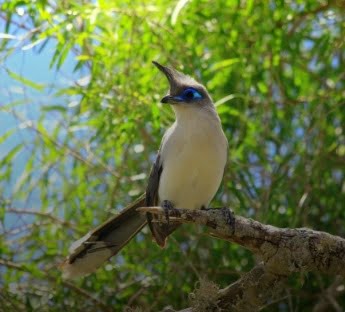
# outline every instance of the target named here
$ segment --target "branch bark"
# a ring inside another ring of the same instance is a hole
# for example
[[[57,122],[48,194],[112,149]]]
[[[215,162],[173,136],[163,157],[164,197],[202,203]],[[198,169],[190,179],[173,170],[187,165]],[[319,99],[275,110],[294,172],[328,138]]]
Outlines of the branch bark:
[[[280,290],[282,290],[287,277],[285,276],[274,274],[267,271],[264,265],[260,264],[245,274],[237,281],[225,288],[218,291],[218,297],[212,296],[208,298],[208,285],[200,286],[200,289],[195,291],[195,298],[192,302],[192,306],[178,312],[191,312],[196,311],[200,312],[207,311],[227,311],[250,312],[258,311],[263,307],[267,305],[275,299],[280,296]]]
[[[257,221],[239,216],[234,217],[230,225],[224,213],[224,209],[193,210],[181,209],[174,209],[169,212],[169,222],[193,223],[207,226],[210,231],[209,235],[238,244],[251,251],[261,258],[262,264],[258,265],[236,282],[224,289],[220,290],[217,305],[221,311],[255,311],[266,305],[268,301],[272,300],[278,286],[282,284],[289,275],[296,272],[304,273],[312,271],[335,275],[345,276],[345,239],[325,232],[316,231],[306,228],[291,229],[287,228],[280,228],[263,224]],[[142,212],[148,212],[162,216],[160,222],[165,222],[165,211],[160,207],[145,207],[137,209]],[[192,311],[192,308],[187,308],[183,312]]]

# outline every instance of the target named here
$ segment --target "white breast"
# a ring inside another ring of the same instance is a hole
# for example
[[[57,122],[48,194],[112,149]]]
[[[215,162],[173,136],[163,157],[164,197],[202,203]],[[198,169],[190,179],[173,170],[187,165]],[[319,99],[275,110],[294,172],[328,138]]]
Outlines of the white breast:
[[[201,110],[197,112],[191,112],[190,116],[184,116],[184,119],[178,118],[174,125],[168,130],[163,140],[161,151],[161,156],[163,169],[159,186],[159,201],[168,200],[172,202],[175,207],[191,209],[200,209],[202,206],[207,207],[218,189],[222,179],[227,156],[227,142],[223,132],[217,115]]]

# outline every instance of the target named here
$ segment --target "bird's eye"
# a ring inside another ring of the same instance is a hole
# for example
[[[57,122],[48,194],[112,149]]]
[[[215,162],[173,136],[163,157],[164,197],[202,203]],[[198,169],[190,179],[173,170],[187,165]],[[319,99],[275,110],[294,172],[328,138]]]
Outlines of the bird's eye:
[[[189,101],[198,99],[202,98],[202,95],[196,90],[192,88],[188,88],[183,91],[182,96],[183,99]]]
[[[192,99],[194,98],[194,94],[192,90],[186,90],[184,93],[184,97],[191,100]]]

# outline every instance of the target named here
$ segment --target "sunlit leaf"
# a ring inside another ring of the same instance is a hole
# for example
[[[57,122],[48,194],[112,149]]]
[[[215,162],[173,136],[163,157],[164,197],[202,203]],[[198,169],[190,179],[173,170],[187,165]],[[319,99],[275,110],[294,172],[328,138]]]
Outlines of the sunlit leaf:
[[[26,86],[28,86],[39,91],[42,91],[45,87],[45,85],[44,84],[40,84],[35,82],[12,71],[8,69],[6,69],[7,72],[10,77]]]

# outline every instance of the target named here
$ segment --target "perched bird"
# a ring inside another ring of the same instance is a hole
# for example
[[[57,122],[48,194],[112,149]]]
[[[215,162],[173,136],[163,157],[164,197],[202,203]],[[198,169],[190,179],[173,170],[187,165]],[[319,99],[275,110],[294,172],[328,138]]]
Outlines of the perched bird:
[[[161,247],[165,246],[167,237],[180,225],[174,223],[162,223],[154,219],[151,214],[144,215],[136,211],[137,208],[161,205],[165,209],[179,208],[194,209],[200,209],[207,208],[218,189],[222,179],[227,159],[228,143],[221,126],[221,122],[210,96],[204,86],[188,76],[174,69],[152,62],[167,77],[170,87],[169,94],[162,98],[161,102],[171,105],[175,113],[176,119],[172,126],[165,133],[148,181],[146,192],[121,212],[96,228],[71,245],[70,254],[61,267],[65,278],[74,278],[92,273],[111,257],[115,255],[148,223],[155,240]]]

